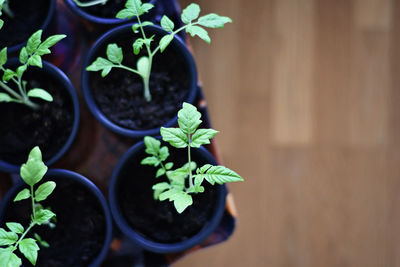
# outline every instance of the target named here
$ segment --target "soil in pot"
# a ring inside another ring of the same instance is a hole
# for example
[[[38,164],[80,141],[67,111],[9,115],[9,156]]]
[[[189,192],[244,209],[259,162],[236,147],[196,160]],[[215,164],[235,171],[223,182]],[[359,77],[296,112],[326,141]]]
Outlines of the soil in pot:
[[[1,17],[4,21],[3,27],[0,31],[0,47],[8,47],[16,45],[24,42],[35,32],[41,28],[46,18],[49,11],[50,5],[51,0],[10,0],[10,8],[12,11],[14,16],[12,18],[7,15],[4,11]]]
[[[189,92],[189,76],[188,71],[183,61],[176,53],[174,49],[169,47],[162,53],[157,53],[153,59],[153,66],[150,81],[150,89],[152,96],[152,101],[148,102],[144,99],[143,92],[143,84],[142,79],[138,75],[122,69],[114,69],[104,78],[101,77],[100,72],[90,72],[92,93],[98,106],[105,116],[118,125],[128,129],[141,130],[156,128],[166,123],[175,117],[183,102],[188,98]],[[137,59],[146,54],[144,48],[137,57],[132,52],[132,44],[134,40],[132,37],[126,38],[122,37],[115,42],[125,51],[123,64],[127,66],[136,66]],[[95,58],[99,55],[103,56],[106,54],[104,48]],[[155,38],[153,45],[159,43],[159,39]]]
[[[50,244],[49,248],[40,247],[37,265],[37,267],[87,267],[100,252],[104,243],[106,225],[104,213],[98,201],[87,188],[72,180],[63,179],[56,181],[57,185],[55,190],[49,198],[42,202],[44,207],[50,207],[52,211],[56,213],[57,218],[56,227],[52,229],[47,226],[35,226],[28,235],[30,238],[35,233],[39,234],[42,238]],[[5,221],[18,222],[28,225],[29,223],[27,215],[31,214],[31,204],[29,200],[26,200],[14,203],[6,210],[4,219]],[[24,266],[32,266],[25,259]]]
[[[153,192],[151,188],[155,183],[166,181],[165,176],[155,179],[156,168],[149,166],[142,166],[139,159],[132,159],[130,163],[125,165],[121,172],[121,180],[118,188],[119,202],[124,218],[133,229],[140,234],[151,240],[162,243],[173,243],[183,241],[192,237],[200,231],[211,217],[213,213],[217,197],[217,190],[204,181],[205,192],[192,195],[194,204],[186,209],[181,215],[177,213],[172,202],[166,201],[161,202],[153,199]],[[186,161],[187,157],[186,150],[182,149],[174,149],[169,147],[171,154],[168,161],[174,161],[174,168],[181,167]],[[193,159],[200,167],[208,162]],[[138,158],[143,159],[146,155],[144,150]]]
[[[73,127],[74,113],[72,99],[68,92],[59,81],[42,70],[37,68],[32,68],[25,73],[23,77],[28,83],[27,88],[45,88],[53,97],[53,102],[48,102],[37,99],[33,99],[34,102],[40,104],[41,108],[38,110],[34,110],[21,104],[0,102],[0,135],[0,159],[7,162],[19,165],[26,161],[27,156],[32,148],[37,145],[41,148],[43,155],[43,160],[46,161],[57,153],[66,142],[71,133]],[[9,82],[10,86],[13,83]]]
[[[126,0],[108,0],[106,4],[102,5],[97,5],[89,7],[83,7],[82,10],[89,14],[97,17],[114,19],[117,13],[124,8],[125,8]],[[148,1],[141,1],[144,2],[150,2]]]

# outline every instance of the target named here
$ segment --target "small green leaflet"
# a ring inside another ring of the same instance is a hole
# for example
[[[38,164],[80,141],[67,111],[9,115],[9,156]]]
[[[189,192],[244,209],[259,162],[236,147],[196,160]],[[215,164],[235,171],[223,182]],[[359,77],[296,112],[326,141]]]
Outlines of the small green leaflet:
[[[202,121],[200,120],[201,116],[201,113],[197,111],[197,108],[191,104],[184,102],[182,108],[178,113],[178,120],[179,128],[186,134],[191,134],[195,132],[195,131]]]
[[[223,28],[225,23],[232,23],[232,21],[229,17],[221,16],[218,15],[214,13],[213,13],[206,15],[199,18],[198,23],[200,25],[210,28]]]
[[[25,64],[27,61],[29,56],[27,51],[26,48],[27,47],[23,47],[20,52],[19,57],[20,63]]]
[[[31,97],[39,98],[46,101],[51,102],[53,101],[53,97],[46,91],[42,89],[38,88],[34,88],[34,89],[29,90],[27,94],[30,98]]]
[[[106,59],[101,57],[98,57],[93,63],[86,68],[87,71],[97,71],[102,70],[101,76],[104,77],[109,73],[114,65],[113,63]]]
[[[198,129],[192,136],[192,141],[190,144],[191,147],[199,148],[201,145],[210,144],[210,140],[218,133],[218,131],[211,129]]]
[[[47,209],[39,209],[35,214],[35,216],[34,221],[39,224],[41,224],[47,222],[53,217],[56,215],[51,211]]]
[[[29,189],[22,189],[24,190],[20,191],[14,199],[14,202],[26,199],[30,197],[30,193]]]
[[[4,22],[1,18],[0,20],[0,29],[3,27],[4,23]]]
[[[116,17],[122,19],[129,19],[133,17],[138,17],[147,12],[154,7],[152,4],[146,3],[142,4],[141,0],[128,0],[125,5],[126,8],[122,10],[117,13]]]
[[[157,178],[165,174],[167,172],[162,168],[161,168],[157,170],[156,174],[156,178]]]
[[[33,55],[33,56],[29,58],[27,64],[28,62],[28,65],[32,66],[36,66],[40,68],[42,68],[42,60],[40,56],[38,55]]]
[[[160,162],[158,158],[154,156],[150,157],[148,157],[144,158],[141,162],[142,165],[145,165],[158,166]]]
[[[168,147],[164,146],[160,149],[159,154],[159,156],[161,161],[165,161],[168,157],[169,156],[169,152]]]
[[[147,136],[144,138],[144,142],[146,147],[145,152],[148,154],[156,156],[158,155],[160,148],[161,142],[153,137],[149,136]]]
[[[191,196],[188,194],[182,191],[179,191],[179,192],[172,196],[173,202],[174,200],[174,205],[178,213],[182,213],[187,207],[193,204],[193,200]]]
[[[5,246],[14,244],[18,240],[18,236],[16,233],[12,232],[8,232],[2,228],[0,228],[0,246]]]
[[[185,133],[179,128],[170,128],[160,127],[160,132],[164,141],[168,142],[170,145],[178,148],[182,148],[187,147],[188,143],[187,137]]]
[[[7,47],[3,48],[0,52],[0,66],[4,65],[7,61]]]
[[[14,99],[10,97],[7,93],[1,93],[0,91],[0,102],[10,102],[14,101]]]
[[[163,36],[160,41],[159,44],[160,48],[160,52],[163,52],[169,44],[170,44],[174,37],[172,34],[168,34],[168,35]]]
[[[106,52],[108,60],[116,64],[121,64],[123,59],[123,55],[122,50],[118,45],[114,43],[115,44],[110,44],[107,46],[107,50]]]
[[[192,37],[196,36],[196,35],[200,37],[203,40],[208,43],[211,43],[211,40],[209,36],[207,31],[201,27],[192,25],[190,25],[186,28],[186,32],[190,33]]]
[[[0,266],[9,267],[18,267],[22,265],[22,262],[20,258],[13,253],[12,248],[0,248]]]
[[[164,14],[161,20],[161,25],[164,30],[168,32],[172,32],[174,29],[174,24],[172,20],[170,19],[165,15]]]
[[[42,55],[48,54],[51,53],[49,49],[49,48],[53,46],[60,41],[65,38],[66,38],[66,35],[62,34],[57,34],[59,35],[53,35],[49,37],[44,41],[40,44],[36,51],[36,54],[41,56]]]
[[[22,234],[24,231],[24,227],[19,223],[11,222],[7,222],[9,223],[6,223],[7,228],[11,230],[13,232],[17,234]]]
[[[148,71],[149,63],[149,58],[145,56],[142,56],[137,62],[137,70],[140,74],[142,77],[146,77]]]
[[[54,190],[56,186],[56,183],[52,181],[48,181],[40,185],[35,192],[35,200],[38,202],[45,200]]]
[[[15,76],[16,76],[16,73],[13,71],[9,69],[6,69],[4,72],[3,76],[2,78],[4,82],[8,82],[9,80]]]
[[[137,38],[133,44],[133,50],[135,55],[138,55],[139,54],[141,49],[142,49],[144,43],[144,39],[142,38],[138,38],[138,40]]]
[[[215,183],[222,184],[230,182],[234,182],[243,181],[243,178],[240,176],[235,172],[223,166],[213,166],[209,164],[205,164],[199,171],[200,173],[195,176],[200,175],[204,177],[210,184],[214,185]]]
[[[165,167],[168,171],[169,170],[173,167],[173,163],[171,162],[167,163],[166,162]]]
[[[34,238],[38,241],[39,245],[43,246],[41,247],[49,248],[50,246],[47,242],[42,239],[37,233],[34,233]]]
[[[41,42],[42,30],[38,30],[28,39],[26,47],[26,50],[29,55],[32,55],[39,46]]]
[[[28,161],[21,166],[20,175],[25,182],[26,183],[31,186],[32,186],[40,181],[43,177],[47,171],[47,167],[42,161],[42,155],[40,149],[36,145],[36,147],[32,149],[28,157]]]
[[[170,188],[170,185],[166,182],[161,182],[163,183],[158,183],[154,185],[153,185],[152,189],[155,190],[165,190]]]
[[[32,265],[36,265],[37,258],[38,254],[38,250],[40,249],[36,242],[36,240],[31,238],[26,238],[22,240],[21,240],[18,247],[19,247],[20,252],[30,261]]]
[[[198,4],[193,3],[189,5],[182,11],[181,18],[183,23],[188,24],[194,20],[198,18],[200,12],[200,8]]]

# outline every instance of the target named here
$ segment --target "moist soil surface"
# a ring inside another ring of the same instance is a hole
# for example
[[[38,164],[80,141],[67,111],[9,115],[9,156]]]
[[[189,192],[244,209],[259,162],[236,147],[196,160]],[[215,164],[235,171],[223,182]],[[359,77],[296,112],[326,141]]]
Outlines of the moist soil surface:
[[[110,73],[104,78],[101,77],[100,72],[90,72],[89,77],[93,94],[96,102],[103,114],[113,122],[122,127],[135,130],[142,130],[156,128],[166,123],[175,117],[182,104],[187,98],[189,94],[189,82],[188,71],[183,61],[176,53],[174,49],[170,46],[162,53],[157,53],[153,59],[153,66],[150,81],[150,89],[152,96],[152,101],[148,102],[144,99],[143,92],[143,82],[139,75],[126,70],[118,69],[112,69]],[[132,68],[136,68],[136,63],[138,58],[145,55],[144,48],[138,56],[133,55],[132,46],[133,40],[132,33],[129,38],[123,38],[115,41],[124,50],[124,55],[123,64]],[[105,47],[97,56],[106,57]],[[152,44],[158,44],[158,40],[156,37]]]
[[[4,20],[4,24],[0,32],[0,47],[8,47],[19,44],[25,41],[35,32],[41,28],[44,22],[49,11],[50,0],[10,0],[10,8],[13,13],[13,17],[9,17],[3,8],[2,16],[0,18]]]
[[[0,159],[4,161],[18,165],[25,162],[30,150],[35,146],[39,146],[42,152],[45,161],[55,155],[66,142],[72,130],[74,117],[73,104],[70,96],[68,92],[59,81],[37,68],[33,68],[24,74],[23,79],[29,82],[26,88],[42,88],[48,91],[53,97],[53,102],[48,102],[35,98],[31,98],[33,102],[40,104],[40,109],[34,110],[22,104],[0,102],[0,142]],[[13,85],[12,80],[8,84]]]
[[[81,9],[87,13],[94,16],[102,18],[115,18],[117,13],[125,7],[126,1],[127,0],[108,0],[106,4],[102,5],[97,5],[89,7],[82,7]],[[141,1],[144,2],[149,2],[147,1]],[[88,2],[86,1],[81,1],[84,2]]]
[[[149,239],[163,243],[170,243],[183,241],[192,237],[200,231],[211,217],[215,206],[217,195],[216,187],[212,187],[206,181],[202,184],[205,188],[205,192],[198,194],[192,194],[194,204],[190,206],[181,214],[177,213],[172,202],[166,201],[161,202],[154,200],[153,195],[152,186],[157,183],[167,181],[165,176],[155,179],[157,167],[140,165],[140,161],[147,155],[144,151],[136,158],[132,158],[122,171],[121,174],[122,178],[118,188],[119,199],[121,210],[125,219],[134,230]],[[178,150],[169,147],[171,154],[167,162],[175,162],[173,169],[180,167],[186,162],[187,154],[185,149]],[[203,166],[206,162],[196,157],[196,153],[192,153],[194,160],[199,166]]]
[[[90,191],[83,186],[74,181],[66,179],[58,179],[56,189],[49,198],[42,202],[43,207],[50,208],[56,215],[56,227],[52,229],[48,226],[44,225],[36,226],[29,232],[28,237],[32,237],[35,232],[44,240],[49,243],[50,247],[46,248],[40,246],[37,267],[87,267],[99,253],[101,251],[105,238],[105,222],[104,213],[98,201]],[[32,209],[30,199],[13,203],[6,212],[5,219],[6,222],[19,222],[25,226],[30,224],[27,216],[30,216]],[[24,266],[31,266],[26,259],[22,262]]]

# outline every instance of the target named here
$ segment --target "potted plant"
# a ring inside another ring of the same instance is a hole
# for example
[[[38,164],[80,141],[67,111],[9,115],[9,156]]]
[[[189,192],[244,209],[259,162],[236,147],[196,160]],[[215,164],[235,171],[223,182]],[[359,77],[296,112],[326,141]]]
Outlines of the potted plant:
[[[217,132],[212,129],[197,129],[201,122],[201,115],[194,106],[185,102],[178,114],[179,128],[161,128],[162,140],[171,146],[166,146],[158,140],[149,136],[145,137],[144,141],[135,145],[122,157],[113,173],[109,189],[109,201],[113,217],[120,230],[131,240],[145,249],[159,253],[171,253],[185,250],[194,246],[202,241],[212,233],[220,222],[225,206],[225,200],[226,190],[223,184],[229,182],[234,182],[243,180],[237,173],[223,166],[218,166],[212,156],[201,145],[208,144]]]
[[[53,26],[52,20],[55,12],[56,0],[38,0],[34,1],[16,0],[3,0],[1,4],[3,4],[3,10],[1,18],[4,22],[3,28],[0,31],[0,47],[8,47],[8,53],[12,54],[18,52],[33,33],[40,29],[44,30],[45,32],[49,32],[48,28]]]
[[[77,132],[79,121],[79,105],[76,92],[66,75],[56,67],[42,60],[42,56],[50,53],[49,48],[65,37],[65,35],[53,35],[41,42],[42,30],[38,30],[29,38],[26,46],[21,49],[18,59],[7,59],[7,47],[0,50],[0,69],[2,73],[2,79],[0,83],[0,111],[6,116],[0,116],[0,170],[10,172],[17,172],[26,155],[33,147],[38,145],[42,147],[44,160],[48,165],[53,163],[65,153],[71,144]]]
[[[186,31],[193,36],[197,36],[210,43],[210,39],[207,32],[203,27],[218,28],[223,27],[225,23],[232,22],[229,18],[211,14],[206,15],[199,18],[200,7],[194,3],[184,9],[181,16],[184,25],[176,30],[174,24],[165,14],[161,20],[161,27],[154,26],[152,22],[141,20],[141,16],[150,10],[153,6],[147,3],[142,4],[140,0],[126,2],[126,7],[117,14],[117,18],[126,19],[136,17],[138,22],[132,25],[126,25],[116,28],[102,36],[94,45],[90,51],[85,63],[86,69],[82,74],[82,89],[85,100],[94,116],[109,129],[122,135],[139,138],[144,136],[158,134],[161,125],[169,127],[177,123],[176,113],[183,102],[193,103],[197,92],[197,73],[194,59],[184,43],[175,35],[182,31]],[[105,54],[107,58],[101,57]]]
[[[69,266],[74,267],[99,266],[108,251],[112,234],[112,222],[105,198],[94,184],[79,174],[69,171],[56,169],[47,171],[47,167],[42,161],[40,149],[36,147],[30,152],[28,160],[21,168],[20,175],[25,183],[19,183],[12,188],[1,202],[0,213],[0,266],[29,266],[33,265],[40,266]],[[25,188],[27,184],[30,188]]]

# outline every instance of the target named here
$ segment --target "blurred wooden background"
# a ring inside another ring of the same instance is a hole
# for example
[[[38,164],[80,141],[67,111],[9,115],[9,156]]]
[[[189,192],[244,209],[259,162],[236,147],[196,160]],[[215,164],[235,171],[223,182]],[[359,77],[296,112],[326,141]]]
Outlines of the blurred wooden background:
[[[231,185],[239,214],[237,230],[227,243],[189,255],[174,266],[233,266],[400,266],[400,0],[222,0],[218,1],[198,0],[204,13],[214,12],[232,17],[234,21],[232,25],[211,32],[212,42],[210,46],[197,39],[192,39],[193,46],[214,126],[221,131],[217,139],[225,164],[245,177],[246,182]],[[190,0],[180,0],[181,6],[186,6]]]

